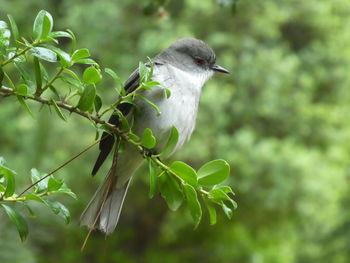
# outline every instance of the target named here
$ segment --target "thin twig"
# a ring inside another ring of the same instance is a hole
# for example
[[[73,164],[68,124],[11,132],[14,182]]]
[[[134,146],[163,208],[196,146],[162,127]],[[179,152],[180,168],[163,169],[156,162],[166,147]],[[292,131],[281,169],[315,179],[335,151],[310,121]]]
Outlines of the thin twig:
[[[102,138],[98,140],[73,157],[61,165],[57,168],[52,171],[37,181],[28,186],[27,188],[18,195],[18,197],[20,197],[26,192],[33,187],[42,181],[56,172],[77,158],[90,149],[108,136],[110,136],[107,134]]]

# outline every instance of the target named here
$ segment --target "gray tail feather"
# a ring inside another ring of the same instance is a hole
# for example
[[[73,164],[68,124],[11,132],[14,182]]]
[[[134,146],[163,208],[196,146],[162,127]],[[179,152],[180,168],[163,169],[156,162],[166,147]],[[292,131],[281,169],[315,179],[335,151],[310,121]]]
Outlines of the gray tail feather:
[[[80,224],[86,226],[91,229],[96,227],[103,232],[108,235],[112,233],[116,227],[118,222],[121,211],[125,197],[129,186],[130,180],[121,188],[115,188],[115,186],[111,186],[112,188],[109,192],[106,200],[104,203],[105,194],[109,186],[107,177],[103,183],[99,187],[89,203],[82,214],[80,220]],[[94,227],[94,223],[99,213],[100,213],[99,219],[96,221],[96,225]],[[103,204],[102,210],[100,209]]]

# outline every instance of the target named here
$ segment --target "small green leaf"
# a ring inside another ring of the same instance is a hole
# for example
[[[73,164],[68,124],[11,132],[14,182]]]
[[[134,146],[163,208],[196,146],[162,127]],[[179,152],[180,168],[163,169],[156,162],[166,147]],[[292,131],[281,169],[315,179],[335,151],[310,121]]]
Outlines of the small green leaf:
[[[29,114],[34,120],[35,117],[34,115],[27,104],[25,100],[22,96],[17,96],[18,101],[19,101],[22,106]]]
[[[34,22],[33,27],[33,36],[35,40],[42,40],[46,39],[52,30],[53,26],[53,19],[51,15],[51,14],[44,10],[41,10],[38,14]]]
[[[76,193],[72,192],[72,190],[67,187],[65,183],[63,183],[61,187],[57,190],[49,192],[52,194],[64,194],[68,195],[73,198],[76,199],[77,199]]]
[[[55,100],[53,99],[51,99],[51,103],[54,107],[55,110],[57,114],[62,120],[67,121],[66,117],[64,115],[61,110],[58,106]]]
[[[28,86],[26,84],[22,83],[18,86],[17,91],[17,95],[26,96],[28,95]]]
[[[29,51],[33,54],[32,55],[46,61],[51,62],[57,62],[57,57],[56,53],[52,51],[49,49],[41,47],[34,47]]]
[[[178,141],[179,135],[179,133],[176,127],[174,126],[172,126],[167,143],[164,150],[163,151],[160,156],[164,158],[168,158],[174,151]]]
[[[231,193],[231,194],[235,195],[231,187],[230,186],[222,185],[218,185],[214,186],[214,189],[219,189],[226,193],[227,194]]]
[[[153,198],[157,190],[158,181],[157,172],[157,165],[151,160],[153,159],[148,158],[147,160],[149,169],[149,173],[150,179],[149,179],[150,184],[149,195],[148,193],[149,198]]]
[[[195,223],[195,227],[193,228],[197,228],[201,220],[202,216],[202,211],[200,203],[199,203],[196,190],[190,185],[189,184],[185,184],[183,185],[187,203],[189,208],[193,219]]]
[[[74,52],[72,56],[72,60],[75,61],[79,59],[85,58],[90,56],[89,50],[85,48],[81,49],[79,49]]]
[[[31,180],[33,184],[36,183],[34,187],[34,192],[37,193],[41,193],[46,191],[47,189],[48,182],[48,178],[44,178],[46,179],[42,180],[39,182],[38,181],[45,176],[46,176],[46,174],[40,173],[37,169],[33,168],[32,168],[30,172],[31,172]]]
[[[34,57],[33,61],[34,63],[34,67],[36,83],[36,90],[39,91],[41,90],[42,84],[42,77],[39,61],[37,57]]]
[[[232,218],[233,214],[233,213],[232,209],[227,206],[223,203],[221,206],[226,216],[230,219]]]
[[[12,196],[14,194],[15,190],[15,178],[16,172],[9,168],[5,166],[3,162],[1,163],[0,164],[0,178],[3,177],[5,178],[6,184],[5,192],[2,194],[6,197]]]
[[[20,214],[12,208],[4,204],[1,204],[1,205],[5,210],[7,214],[11,220],[15,225],[22,241],[22,242],[25,241],[26,238],[28,234],[28,227],[27,223],[21,214]]]
[[[102,78],[102,76],[100,72],[100,70],[96,69],[96,68],[92,66],[87,68],[86,68],[83,75],[83,79],[85,83],[93,84],[96,83],[100,82]]]
[[[121,121],[121,127],[123,131],[129,131],[130,129],[129,121],[127,119],[122,113],[119,109],[115,108],[115,112],[113,114],[117,115],[118,116],[120,121]]]
[[[66,30],[69,34],[71,36],[72,44],[71,49],[71,53],[73,53],[74,49],[75,51],[76,43],[76,38],[74,34],[70,29],[66,29]]]
[[[72,63],[70,55],[66,52],[54,46],[50,45],[44,45],[45,47],[55,53],[59,58],[59,60],[62,66],[66,68],[71,66]]]
[[[86,85],[86,86],[81,97],[80,98],[78,105],[78,108],[82,110],[83,111],[88,111],[91,107],[92,109],[95,100],[96,94],[96,89],[95,85]]]
[[[160,191],[162,196],[166,201],[170,210],[175,211],[180,207],[183,201],[183,194],[178,182],[175,180],[173,176],[166,174],[168,173],[163,173],[159,178]]]
[[[82,59],[78,59],[74,62],[78,64],[94,65],[98,65],[97,62],[90,58],[80,58]]]
[[[56,32],[51,32],[49,35],[49,37],[54,38],[64,37],[72,39],[71,33],[70,35],[68,32],[62,31],[54,31]]]
[[[149,79],[150,72],[147,68],[145,64],[141,62],[139,62],[139,76],[140,74],[139,83],[141,86],[142,82],[146,81],[146,83]]]
[[[148,149],[151,149],[155,147],[156,143],[156,139],[153,134],[151,130],[152,129],[146,128],[143,132],[141,139],[141,144]]]
[[[158,117],[159,116],[161,115],[161,112],[157,106],[151,101],[145,97],[139,94],[137,94],[135,95],[144,101],[148,104],[156,111]]]
[[[197,175],[194,169],[190,166],[183,162],[179,161],[175,161],[170,165],[170,169],[179,177],[186,183],[187,183],[196,188],[198,186]]]
[[[215,207],[214,207],[209,199],[205,196],[203,196],[203,199],[206,205],[209,215],[210,221],[210,225],[215,225],[217,221],[217,216]]]
[[[14,39],[15,45],[18,47],[19,46],[18,41],[20,40],[18,28],[14,19],[11,15],[8,14],[7,16],[9,20],[12,32],[12,34]]]
[[[97,114],[98,113],[102,106],[102,100],[100,96],[96,94],[94,103],[94,107]]]
[[[61,216],[65,221],[67,224],[69,223],[71,219],[69,211],[64,205],[59,202],[55,201],[50,201],[52,200],[45,199],[45,203],[52,211],[54,213]]]
[[[37,15],[34,22],[33,27],[33,35],[34,39],[39,40],[41,38],[43,27],[44,18],[46,11],[42,10],[37,14]]]
[[[43,39],[47,39],[47,38],[51,32],[53,27],[53,19],[51,15],[51,14],[46,11],[45,10],[45,15],[43,19],[43,24],[41,38]]]
[[[165,87],[165,91],[166,93],[167,99],[171,97],[171,93],[170,89],[166,88]]]
[[[63,184],[63,180],[62,179],[60,180],[55,179],[54,177],[50,177],[48,181],[48,185],[47,190],[49,192],[55,191],[60,189]]]
[[[109,68],[105,68],[105,72],[111,76],[115,81],[118,85],[117,92],[119,94],[125,94],[124,86],[120,78],[113,70]]]
[[[138,142],[140,139],[137,135],[130,131],[130,133],[128,135],[130,139],[136,142]]]
[[[42,203],[45,203],[45,200],[41,197],[35,194],[31,193],[24,196],[25,200],[30,200]]]
[[[214,160],[207,163],[202,166],[198,171],[198,181],[200,185],[206,186],[210,186],[218,184],[225,180],[229,175],[230,173],[230,167],[229,165],[226,161],[218,159],[220,160]]]
[[[209,195],[208,196],[210,200],[222,206],[226,200],[227,201],[230,202],[234,209],[235,208],[236,210],[237,206],[237,203],[226,194],[224,189],[220,189],[221,188],[217,189],[213,189],[209,191]]]

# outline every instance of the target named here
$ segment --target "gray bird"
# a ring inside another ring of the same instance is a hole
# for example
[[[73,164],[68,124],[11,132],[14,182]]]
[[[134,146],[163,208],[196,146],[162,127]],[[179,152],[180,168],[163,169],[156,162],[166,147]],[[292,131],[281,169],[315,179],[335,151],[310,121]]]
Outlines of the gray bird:
[[[179,39],[152,59],[154,70],[152,80],[159,82],[171,91],[171,96],[167,98],[165,90],[160,87],[142,91],[142,95],[157,105],[160,110],[161,114],[157,115],[156,111],[148,104],[143,101],[136,101],[141,113],[136,115],[130,104],[119,104],[119,110],[126,116],[133,115],[135,120],[133,128],[134,133],[140,136],[145,128],[150,128],[157,140],[156,152],[162,152],[168,139],[171,128],[175,126],[179,132],[179,138],[173,153],[182,147],[184,143],[188,141],[194,129],[201,90],[206,81],[216,72],[229,73],[226,69],[216,64],[216,57],[214,51],[203,41],[192,38]],[[105,181],[101,184],[81,216],[81,224],[91,228],[96,227],[108,235],[112,233],[117,225],[124,199],[127,192],[131,177],[143,162],[143,158],[134,146],[126,145],[125,150],[118,155],[115,169],[110,168],[113,173],[106,177]],[[114,136],[103,134],[104,139],[100,142],[100,153],[92,172],[94,176],[114,146]],[[133,92],[139,85],[139,73],[136,69],[126,82],[125,87],[126,92]],[[120,121],[117,115],[112,115],[108,122],[118,126]],[[108,176],[113,178],[113,185],[109,185]]]

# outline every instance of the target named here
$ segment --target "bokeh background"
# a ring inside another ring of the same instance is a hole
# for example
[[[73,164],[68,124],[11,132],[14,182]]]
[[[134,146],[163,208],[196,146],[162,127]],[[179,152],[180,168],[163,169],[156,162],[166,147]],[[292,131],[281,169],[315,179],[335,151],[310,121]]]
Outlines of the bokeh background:
[[[22,263],[47,262],[117,262],[134,263],[138,262],[167,263],[184,262],[227,263],[350,262],[350,120],[350,5],[348,0],[263,0],[241,0],[233,11],[233,0],[169,0],[164,7],[159,8],[160,1],[112,0],[0,0],[0,20],[4,20],[9,12],[15,18],[23,35],[30,36],[33,21],[38,11],[44,8],[54,16],[56,31],[68,28],[76,33],[79,48],[87,47],[101,65],[112,68],[125,80],[142,59],[154,55],[177,39],[185,37],[197,37],[209,43],[217,53],[218,63],[231,70],[231,75],[216,75],[203,90],[196,130],[190,143],[173,158],[185,161],[196,167],[212,159],[225,158],[232,166],[232,175],[228,182],[234,189],[239,206],[232,220],[227,220],[223,213],[219,213],[218,224],[210,227],[207,213],[198,229],[194,231],[190,216],[182,208],[177,212],[170,212],[161,198],[148,199],[148,178],[144,168],[139,171],[128,194],[117,232],[107,238],[97,233],[93,234],[83,254],[79,250],[87,231],[78,225],[79,215],[107,170],[108,164],[94,179],[89,175],[97,153],[96,147],[58,173],[79,196],[79,201],[61,198],[72,212],[72,222],[68,225],[39,205],[33,207],[39,217],[30,220],[30,232],[28,240],[22,245],[13,226],[2,212],[0,216],[0,262]],[[39,114],[35,122],[11,98],[0,101],[0,153],[19,174],[18,180],[26,186],[30,168],[35,167],[42,171],[50,171],[91,143],[95,135],[93,127],[85,120],[73,116],[65,123],[34,103],[29,104]],[[100,92],[106,103],[112,103],[114,96],[113,89],[106,85]]]

